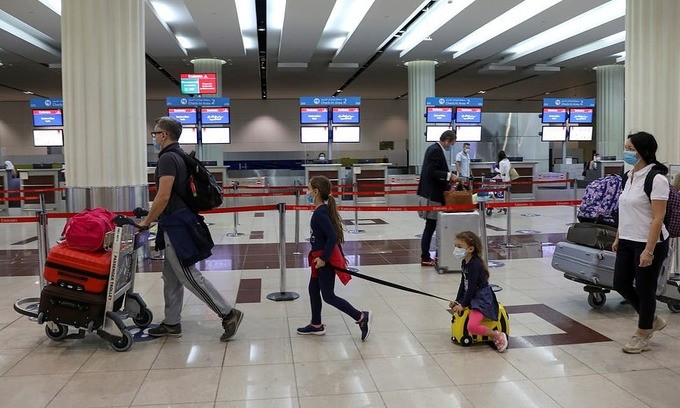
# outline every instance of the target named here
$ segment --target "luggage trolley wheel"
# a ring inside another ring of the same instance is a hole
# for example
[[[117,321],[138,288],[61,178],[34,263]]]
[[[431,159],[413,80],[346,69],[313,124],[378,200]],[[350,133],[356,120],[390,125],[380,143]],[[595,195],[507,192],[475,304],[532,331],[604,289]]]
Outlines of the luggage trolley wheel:
[[[587,300],[589,305],[593,308],[597,308],[601,307],[605,304],[606,300],[606,294],[603,292],[597,292],[593,291],[595,292],[589,292]]]
[[[133,321],[139,328],[144,329],[152,323],[153,319],[153,314],[151,310],[147,308],[142,308],[137,316],[133,318]]]
[[[57,327],[56,331],[52,331],[51,324],[45,325],[45,330],[47,337],[54,341],[61,341],[65,339],[68,334],[68,326],[62,324],[54,323],[53,325]]]
[[[667,305],[669,310],[674,313],[680,313],[680,302],[669,302]]]
[[[120,352],[124,352],[129,350],[133,344],[133,340],[132,335],[129,330],[124,330],[122,333],[122,338],[116,341],[111,342],[111,346],[115,351]]]
[[[491,216],[493,212],[493,209],[491,208],[487,208],[486,210],[486,214],[487,216]]]

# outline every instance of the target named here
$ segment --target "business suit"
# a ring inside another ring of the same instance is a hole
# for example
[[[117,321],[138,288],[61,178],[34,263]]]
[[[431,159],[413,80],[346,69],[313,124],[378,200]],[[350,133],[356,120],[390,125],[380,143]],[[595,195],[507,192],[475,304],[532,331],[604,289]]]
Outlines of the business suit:
[[[428,147],[425,153],[417,193],[421,197],[420,202],[421,205],[442,205],[444,202],[444,192],[449,189],[449,181],[450,175],[442,144],[438,142]],[[437,211],[419,212],[420,217],[426,220],[425,228],[422,235],[421,244],[421,262],[426,262],[431,260],[429,251],[433,234],[436,229],[437,217]]]

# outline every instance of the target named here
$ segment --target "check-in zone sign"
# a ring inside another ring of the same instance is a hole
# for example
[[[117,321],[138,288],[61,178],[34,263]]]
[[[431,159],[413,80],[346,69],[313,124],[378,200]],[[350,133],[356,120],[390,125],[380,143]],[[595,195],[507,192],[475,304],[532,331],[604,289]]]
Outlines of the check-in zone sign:
[[[199,73],[197,74],[181,74],[181,94],[217,94],[217,79],[215,73]]]
[[[158,324],[152,324],[145,328],[143,330],[136,326],[127,326],[126,329],[129,330],[133,338],[133,342],[137,342],[135,343],[150,341],[160,338],[161,337],[154,337],[148,334],[148,329],[155,328],[159,326]]]

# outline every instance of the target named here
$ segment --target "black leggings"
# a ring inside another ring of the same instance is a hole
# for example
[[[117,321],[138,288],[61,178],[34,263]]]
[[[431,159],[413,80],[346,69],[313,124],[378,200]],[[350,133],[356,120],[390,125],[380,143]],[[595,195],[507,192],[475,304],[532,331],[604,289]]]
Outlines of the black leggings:
[[[426,219],[426,222],[421,241],[421,261],[428,261],[431,259],[430,252],[430,248],[432,237],[436,229],[437,221],[436,219]]]
[[[358,322],[361,317],[361,312],[353,307],[351,304],[344,299],[337,296],[334,292],[335,276],[335,270],[325,265],[324,267],[317,269],[317,278],[311,277],[308,288],[309,292],[312,316],[312,324],[318,325],[322,323],[321,315],[322,305],[322,295],[324,301],[345,313]]]
[[[656,293],[658,278],[663,263],[669,252],[669,239],[655,245],[653,263],[649,266],[639,268],[640,256],[647,243],[627,240],[620,240],[616,257],[614,279],[614,289],[630,302],[639,315],[638,329],[652,330],[656,306]]]

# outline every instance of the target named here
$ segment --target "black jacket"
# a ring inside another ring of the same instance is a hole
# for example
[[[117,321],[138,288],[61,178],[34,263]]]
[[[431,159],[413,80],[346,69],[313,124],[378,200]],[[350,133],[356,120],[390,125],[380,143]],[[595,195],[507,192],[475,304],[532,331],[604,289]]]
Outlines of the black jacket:
[[[435,143],[427,148],[425,154],[417,192],[418,195],[436,202],[444,203],[444,192],[450,188],[447,179],[449,171],[443,149],[439,143]]]

